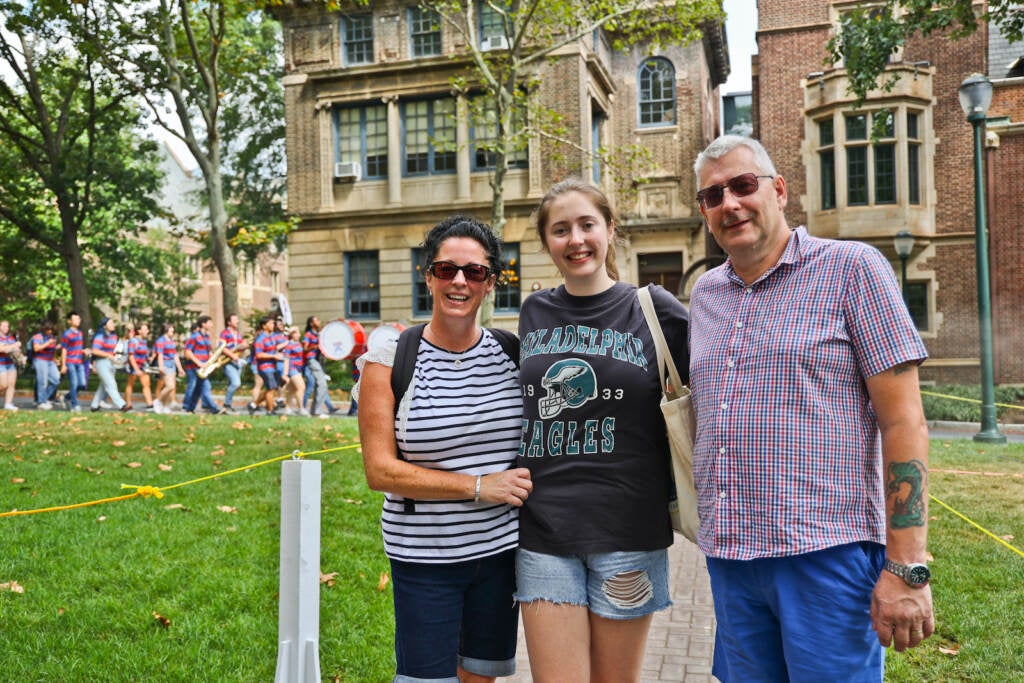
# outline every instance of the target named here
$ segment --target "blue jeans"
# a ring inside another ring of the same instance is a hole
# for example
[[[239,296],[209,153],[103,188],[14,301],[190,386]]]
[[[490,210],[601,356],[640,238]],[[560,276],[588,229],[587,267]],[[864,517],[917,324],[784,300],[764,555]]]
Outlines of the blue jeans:
[[[235,361],[230,361],[223,367],[225,376],[228,380],[228,385],[225,392],[224,403],[224,408],[230,408],[235,394],[241,384],[240,370]]]
[[[186,368],[186,389],[182,407],[187,412],[193,412],[195,409],[201,397],[203,407],[209,411],[216,412],[219,410],[213,398],[209,378],[199,378],[197,368]]]
[[[458,683],[457,667],[482,676],[508,676],[514,673],[518,617],[518,607],[512,598],[515,585],[514,550],[498,554],[478,559],[446,564],[412,563],[391,560],[395,613],[395,644],[397,664],[395,683],[414,681],[440,681],[446,683]]]
[[[92,366],[99,378],[99,388],[95,393],[91,405],[92,408],[99,408],[101,401],[108,396],[112,401],[117,409],[121,409],[125,404],[125,400],[121,397],[116,384],[115,371],[112,362],[109,358],[98,358],[93,361],[93,366]]]
[[[314,358],[307,360],[306,370],[307,392],[312,390],[312,403],[310,407],[310,413],[314,415],[322,414],[325,410],[327,395],[327,388],[326,375],[319,359]]]
[[[78,396],[78,392],[86,386],[85,368],[83,364],[73,364],[70,363],[66,364],[69,383],[69,390],[67,396],[72,407],[79,407]]]
[[[36,376],[36,399],[38,403],[47,402],[52,398],[60,381],[60,373],[55,362],[51,360],[45,360],[38,358],[33,358],[33,365]]]
[[[724,683],[756,683],[830,681],[849,683],[877,683],[882,681],[885,653],[873,629],[870,616],[871,596],[884,562],[885,547],[877,543],[863,542],[843,545],[801,555],[743,561],[707,557],[717,623],[712,674]]]

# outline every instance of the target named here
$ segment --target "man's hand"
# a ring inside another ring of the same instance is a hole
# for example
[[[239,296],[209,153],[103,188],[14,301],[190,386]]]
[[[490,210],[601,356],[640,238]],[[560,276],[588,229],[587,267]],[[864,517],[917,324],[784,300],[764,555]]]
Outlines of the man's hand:
[[[870,611],[873,627],[883,648],[894,645],[896,651],[900,652],[917,646],[934,633],[934,618],[932,610],[932,598],[929,585],[918,588],[907,585],[904,580],[888,571],[883,569],[873,591]]]

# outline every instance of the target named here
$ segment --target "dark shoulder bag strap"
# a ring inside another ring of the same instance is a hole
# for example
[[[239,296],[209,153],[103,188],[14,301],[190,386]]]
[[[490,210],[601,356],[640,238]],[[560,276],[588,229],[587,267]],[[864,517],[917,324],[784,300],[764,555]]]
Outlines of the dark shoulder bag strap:
[[[488,328],[489,330],[501,346],[504,352],[514,363],[517,369],[520,367],[520,340],[513,332],[500,328]]]

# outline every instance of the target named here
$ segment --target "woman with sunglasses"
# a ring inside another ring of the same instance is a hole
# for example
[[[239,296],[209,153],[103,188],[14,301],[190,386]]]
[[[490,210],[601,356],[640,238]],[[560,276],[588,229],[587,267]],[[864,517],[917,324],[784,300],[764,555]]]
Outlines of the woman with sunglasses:
[[[528,470],[514,467],[520,443],[522,406],[516,361],[508,356],[492,332],[477,325],[477,311],[502,271],[500,239],[483,223],[465,216],[451,216],[429,231],[423,244],[426,286],[433,300],[432,314],[417,347],[413,378],[398,402],[392,384],[395,344],[372,351],[356,360],[362,374],[353,396],[359,401],[358,417],[367,481],[372,489],[385,492],[382,521],[385,551],[391,564],[395,614],[396,681],[485,682],[514,673],[518,610],[514,602],[514,555],[518,540],[518,510],[532,489]]]
[[[638,681],[652,613],[670,606],[667,547],[673,542],[668,510],[670,484],[669,447],[659,405],[662,396],[653,338],[644,318],[634,285],[619,282],[614,257],[615,224],[610,202],[600,190],[574,178],[553,185],[535,213],[540,240],[564,278],[564,285],[532,294],[523,303],[520,316],[521,376],[524,397],[523,444],[518,463],[530,469],[535,489],[520,513],[520,548],[517,554],[517,601],[521,604],[533,681]],[[675,364],[686,381],[688,312],[672,294],[653,284],[650,292]]]

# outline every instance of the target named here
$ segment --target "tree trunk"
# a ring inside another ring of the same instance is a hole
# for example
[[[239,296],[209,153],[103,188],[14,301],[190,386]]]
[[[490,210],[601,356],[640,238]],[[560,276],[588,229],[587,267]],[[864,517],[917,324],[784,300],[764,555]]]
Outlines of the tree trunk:
[[[219,166],[211,165],[209,172],[204,173],[208,194],[211,231],[210,236],[211,255],[219,274],[222,291],[223,312],[225,319],[233,314],[240,315],[238,289],[238,279],[234,256],[227,242],[227,227],[228,219],[223,192],[222,178]]]
[[[81,249],[78,243],[78,229],[73,216],[69,212],[68,207],[60,206],[60,212],[62,227],[62,233],[59,253],[64,263],[71,292],[71,310],[77,311],[81,318],[81,330],[86,331],[93,329],[90,299],[84,273],[84,263]]]

